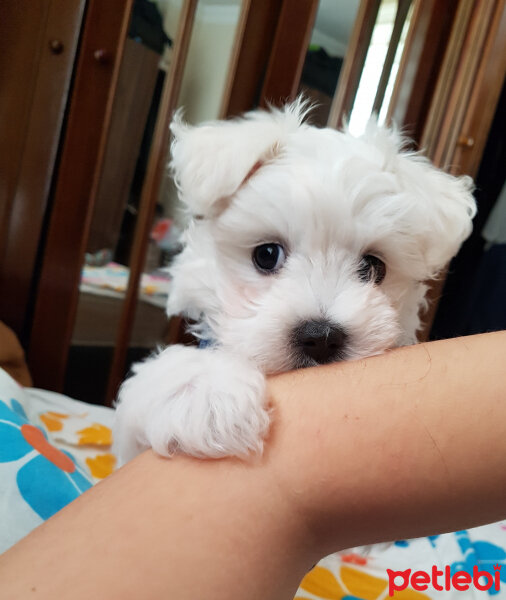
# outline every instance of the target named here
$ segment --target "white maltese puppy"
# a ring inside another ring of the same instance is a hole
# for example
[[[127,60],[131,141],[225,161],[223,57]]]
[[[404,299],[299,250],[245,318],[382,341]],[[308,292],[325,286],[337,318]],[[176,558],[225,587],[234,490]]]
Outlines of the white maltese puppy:
[[[207,347],[170,346],[132,369],[134,374],[121,387],[114,434],[116,450],[122,463],[149,447],[165,457],[178,452],[200,457],[242,456],[261,451],[270,420],[265,394],[265,375],[319,364],[371,356],[397,346],[415,343],[426,291],[424,281],[435,276],[456,253],[470,231],[475,209],[470,178],[455,178],[436,169],[424,157],[404,150],[400,136],[371,122],[361,138],[331,129],[318,129],[302,122],[308,107],[301,99],[282,110],[254,111],[240,119],[189,127],[176,118],[173,124],[172,166],[181,199],[192,216],[184,236],[184,249],[172,265],[173,284],[168,303],[168,315],[182,314],[196,322],[192,329]]]

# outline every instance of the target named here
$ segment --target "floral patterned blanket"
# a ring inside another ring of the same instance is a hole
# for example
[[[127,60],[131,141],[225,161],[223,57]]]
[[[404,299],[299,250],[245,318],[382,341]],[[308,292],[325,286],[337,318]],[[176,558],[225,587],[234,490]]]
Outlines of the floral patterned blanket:
[[[113,409],[83,403],[59,394],[31,388],[23,388],[4,371],[0,368],[0,553],[12,545],[114,469],[115,459],[110,450]]]
[[[388,546],[381,544],[373,547],[366,553],[358,549],[329,556],[320,561],[304,578],[294,600],[384,600],[390,598],[390,591],[397,600],[440,600],[498,600],[506,598],[506,521],[461,531],[411,540],[400,540]],[[478,576],[478,586],[472,582],[475,571]],[[395,578],[397,585],[391,586],[394,573],[400,574]]]

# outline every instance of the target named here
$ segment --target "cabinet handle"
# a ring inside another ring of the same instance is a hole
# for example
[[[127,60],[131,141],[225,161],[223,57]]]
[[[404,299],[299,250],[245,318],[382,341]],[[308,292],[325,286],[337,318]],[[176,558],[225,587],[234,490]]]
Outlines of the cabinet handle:
[[[54,39],[49,42],[49,48],[52,53],[56,55],[58,55],[62,53],[64,49],[64,45],[61,41],[57,39]]]
[[[457,143],[457,145],[462,146],[469,148],[473,147],[475,143],[475,139],[472,136],[462,135],[458,138]]]
[[[101,64],[107,64],[110,60],[110,54],[106,49],[100,48],[102,49],[98,49],[93,52],[93,56],[96,61]]]

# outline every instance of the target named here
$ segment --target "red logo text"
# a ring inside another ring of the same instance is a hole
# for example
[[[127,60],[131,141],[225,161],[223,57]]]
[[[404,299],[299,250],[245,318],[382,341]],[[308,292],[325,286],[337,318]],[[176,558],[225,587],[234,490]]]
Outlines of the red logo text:
[[[427,590],[429,586],[438,591],[448,591],[453,590],[462,591],[466,591],[472,586],[476,589],[482,591],[486,591],[492,588],[496,591],[500,591],[500,575],[501,565],[493,565],[494,575],[487,571],[480,571],[478,566],[474,565],[472,575],[465,571],[457,571],[451,574],[451,566],[445,566],[443,570],[438,570],[437,566],[432,566],[431,572],[421,571],[413,571],[409,569],[402,571],[394,571],[387,568],[388,582],[388,593],[391,598],[395,591],[401,591],[405,589],[409,586],[416,591],[423,591]]]

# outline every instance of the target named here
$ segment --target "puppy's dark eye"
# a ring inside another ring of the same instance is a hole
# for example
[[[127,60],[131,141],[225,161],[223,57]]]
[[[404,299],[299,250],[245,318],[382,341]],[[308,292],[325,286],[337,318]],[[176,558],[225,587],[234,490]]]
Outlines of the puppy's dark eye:
[[[268,274],[275,272],[283,265],[286,259],[285,251],[281,245],[276,243],[265,243],[254,248],[252,258],[255,265],[260,272]]]
[[[360,279],[364,282],[371,282],[377,285],[381,284],[385,277],[386,273],[386,265],[381,259],[373,255],[364,255],[359,265],[358,274]]]

